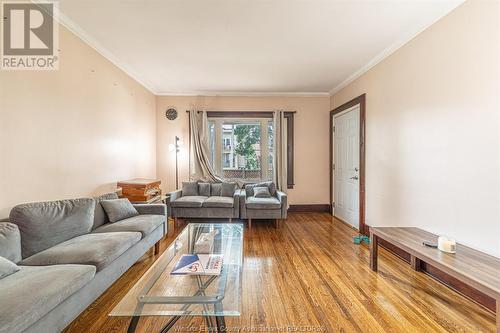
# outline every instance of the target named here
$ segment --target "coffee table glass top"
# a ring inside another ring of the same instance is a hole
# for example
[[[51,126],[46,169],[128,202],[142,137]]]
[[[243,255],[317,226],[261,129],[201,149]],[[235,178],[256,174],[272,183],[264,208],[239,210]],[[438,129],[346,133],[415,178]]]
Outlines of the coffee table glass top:
[[[243,250],[243,224],[211,224],[191,223],[182,231],[169,247],[132,288],[112,311],[109,316],[236,316],[240,315],[242,279]],[[209,232],[215,230],[219,231],[215,236],[212,254],[223,254],[223,262],[221,274],[217,276],[183,275],[170,275],[171,271],[182,254],[189,254],[194,252],[194,244],[201,233]]]

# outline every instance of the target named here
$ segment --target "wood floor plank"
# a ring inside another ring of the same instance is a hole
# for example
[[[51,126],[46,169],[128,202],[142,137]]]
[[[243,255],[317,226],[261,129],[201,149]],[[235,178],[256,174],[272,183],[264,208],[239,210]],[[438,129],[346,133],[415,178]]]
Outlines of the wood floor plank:
[[[271,222],[254,220],[251,233],[245,228],[244,254],[245,252],[241,317],[227,318],[226,323],[233,329],[261,331],[281,331],[334,332],[494,332],[496,328],[495,315],[436,281],[427,275],[413,270],[409,264],[383,249],[379,249],[379,272],[372,272],[369,266],[369,249],[365,244],[353,245],[352,237],[357,234],[354,230],[325,213],[292,213],[276,230]],[[151,265],[157,257],[150,253],[130,269],[70,325],[66,328],[65,333],[126,332],[130,319],[106,316],[128,290]],[[205,331],[204,321],[197,317],[184,317],[176,324],[173,331],[182,332]],[[137,332],[159,332],[169,318],[149,317],[140,320]],[[159,244],[161,254],[177,234],[172,232]]]

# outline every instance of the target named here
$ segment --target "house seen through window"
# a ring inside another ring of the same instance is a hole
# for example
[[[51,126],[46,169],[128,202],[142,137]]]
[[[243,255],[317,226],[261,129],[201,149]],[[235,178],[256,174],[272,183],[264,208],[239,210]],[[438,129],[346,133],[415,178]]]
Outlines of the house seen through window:
[[[259,119],[219,118],[209,119],[209,142],[211,162],[212,166],[218,175],[230,179],[240,179],[253,181],[262,180],[268,180],[272,179],[273,171],[273,123],[271,119],[267,118]]]

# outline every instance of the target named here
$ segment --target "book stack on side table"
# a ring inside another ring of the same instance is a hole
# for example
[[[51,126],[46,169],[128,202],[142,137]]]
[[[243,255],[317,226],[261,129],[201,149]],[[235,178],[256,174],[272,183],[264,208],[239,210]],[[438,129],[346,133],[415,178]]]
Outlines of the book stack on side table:
[[[122,193],[121,197],[129,199],[133,203],[158,203],[162,201],[161,190],[160,188],[161,182],[160,180],[150,179],[146,179],[139,178],[123,181],[118,182],[117,185],[121,189]]]

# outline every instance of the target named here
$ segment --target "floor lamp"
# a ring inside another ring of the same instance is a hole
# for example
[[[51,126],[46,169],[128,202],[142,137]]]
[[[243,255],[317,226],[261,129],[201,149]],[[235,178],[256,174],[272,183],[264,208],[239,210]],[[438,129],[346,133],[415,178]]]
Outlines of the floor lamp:
[[[173,145],[169,145],[169,149],[170,151],[174,151],[175,149],[175,177],[176,189],[179,189],[179,180],[178,161],[178,156],[180,151],[180,147],[182,144],[179,137],[177,136],[175,136],[175,144]]]

